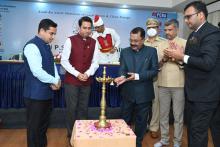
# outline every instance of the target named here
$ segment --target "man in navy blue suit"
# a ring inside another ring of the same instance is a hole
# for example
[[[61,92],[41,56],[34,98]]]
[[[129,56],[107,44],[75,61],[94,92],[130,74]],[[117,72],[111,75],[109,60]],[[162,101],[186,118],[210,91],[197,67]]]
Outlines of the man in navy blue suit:
[[[133,29],[130,33],[130,47],[123,49],[120,56],[120,66],[119,73],[120,77],[116,78],[115,81],[119,87],[120,84],[122,99],[121,109],[122,111],[122,117],[129,125],[133,117],[132,115],[135,111],[135,133],[137,137],[136,142],[136,147],[141,147],[144,134],[145,134],[147,119],[148,114],[151,109],[152,99],[154,98],[153,79],[157,74],[158,70],[158,61],[156,49],[148,46],[144,46],[145,32],[143,28],[138,27]]]
[[[207,21],[208,12],[206,6],[203,2],[199,1],[195,1],[187,5],[184,10],[184,17],[185,21],[189,28],[194,31],[190,34],[185,47],[185,54],[180,48],[176,46],[176,50],[165,50],[166,55],[176,59],[184,62],[185,78],[185,90],[187,102],[186,104],[188,116],[187,122],[188,134],[188,147],[207,147],[208,139],[208,129],[210,126],[213,139],[214,147],[220,147],[220,30],[216,27],[209,23]]]

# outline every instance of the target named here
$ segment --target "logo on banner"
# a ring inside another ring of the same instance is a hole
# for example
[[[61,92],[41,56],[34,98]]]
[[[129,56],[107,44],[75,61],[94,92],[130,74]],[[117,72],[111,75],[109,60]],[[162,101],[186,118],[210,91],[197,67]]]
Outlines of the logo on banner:
[[[157,18],[167,18],[167,13],[163,12],[161,12],[154,11],[152,12],[152,16],[153,16]]]

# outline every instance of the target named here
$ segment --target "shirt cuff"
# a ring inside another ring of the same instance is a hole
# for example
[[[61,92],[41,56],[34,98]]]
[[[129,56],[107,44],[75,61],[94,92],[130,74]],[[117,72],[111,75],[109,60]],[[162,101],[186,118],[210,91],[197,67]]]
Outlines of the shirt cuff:
[[[73,72],[73,75],[77,78],[80,72],[76,70]]]
[[[90,76],[91,75],[89,70],[88,70],[84,73],[86,73],[89,78]]]
[[[139,74],[135,73],[135,80],[139,80]]]
[[[54,85],[58,84],[59,80],[58,78],[54,78],[52,81],[52,84],[56,84]]]
[[[122,75],[120,77],[126,78],[126,76]]]
[[[188,62],[188,60],[190,56],[186,55],[184,55],[183,61],[186,65]]]

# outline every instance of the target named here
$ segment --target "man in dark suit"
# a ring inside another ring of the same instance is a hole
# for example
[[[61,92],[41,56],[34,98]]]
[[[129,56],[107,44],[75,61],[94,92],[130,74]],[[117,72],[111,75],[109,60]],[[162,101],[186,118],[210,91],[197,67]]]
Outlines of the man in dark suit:
[[[187,5],[184,10],[184,18],[186,23],[193,32],[189,35],[184,54],[180,47],[176,46],[176,50],[165,50],[165,55],[181,60],[185,63],[184,67],[185,71],[185,90],[187,101],[187,106],[188,118],[187,122],[188,126],[188,147],[207,147],[208,137],[208,130],[209,126],[211,129],[213,140],[215,147],[220,147],[220,92],[220,30],[216,27],[206,21],[208,14],[206,6],[203,2],[199,1],[195,1]]]
[[[158,67],[158,61],[156,49],[148,46],[144,46],[145,32],[143,28],[137,27],[132,30],[130,34],[130,47],[123,49],[121,53],[120,60],[120,68],[119,73],[120,77],[116,78],[115,81],[119,87],[120,84],[122,99],[122,103],[121,107],[122,111],[122,117],[129,125],[133,116],[132,115],[135,111],[135,133],[137,137],[136,142],[137,147],[141,147],[142,143],[143,137],[145,133],[148,112],[151,111],[151,102],[154,97],[153,78],[157,75]]]

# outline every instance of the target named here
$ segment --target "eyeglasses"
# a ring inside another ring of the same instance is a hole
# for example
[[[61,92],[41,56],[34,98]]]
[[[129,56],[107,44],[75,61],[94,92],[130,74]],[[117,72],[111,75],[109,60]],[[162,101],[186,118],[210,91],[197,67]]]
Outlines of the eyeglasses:
[[[196,13],[189,15],[185,15],[184,18],[185,19],[189,20],[192,16],[197,14],[201,12],[196,12]]]

